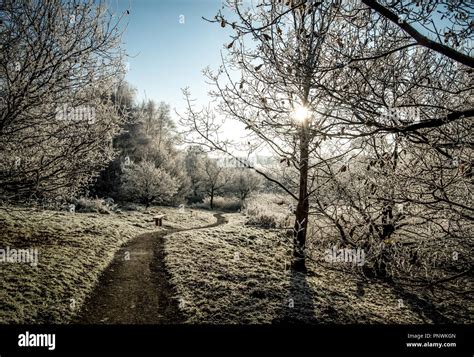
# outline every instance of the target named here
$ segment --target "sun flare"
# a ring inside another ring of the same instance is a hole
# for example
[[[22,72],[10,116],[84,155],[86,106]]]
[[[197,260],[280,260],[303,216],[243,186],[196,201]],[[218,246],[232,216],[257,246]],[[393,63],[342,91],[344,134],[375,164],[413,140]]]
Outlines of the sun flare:
[[[305,120],[310,116],[310,112],[307,107],[300,105],[296,105],[298,106],[295,106],[292,112],[292,115],[293,119],[299,122],[303,122]]]

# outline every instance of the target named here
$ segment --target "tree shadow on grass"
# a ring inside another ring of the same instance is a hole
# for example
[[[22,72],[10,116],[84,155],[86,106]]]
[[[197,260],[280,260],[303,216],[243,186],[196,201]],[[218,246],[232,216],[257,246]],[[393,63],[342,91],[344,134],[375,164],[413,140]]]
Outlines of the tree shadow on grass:
[[[273,324],[314,324],[318,323],[314,311],[314,292],[308,283],[306,274],[296,271],[292,268],[290,272],[290,287],[287,296],[286,296],[281,309],[278,314],[278,317],[273,320]]]
[[[405,287],[398,285],[393,286],[394,291],[407,307],[410,309],[423,319],[426,323],[443,324],[455,323],[455,322],[438,311],[437,307],[433,303],[422,297],[413,292],[408,291]]]

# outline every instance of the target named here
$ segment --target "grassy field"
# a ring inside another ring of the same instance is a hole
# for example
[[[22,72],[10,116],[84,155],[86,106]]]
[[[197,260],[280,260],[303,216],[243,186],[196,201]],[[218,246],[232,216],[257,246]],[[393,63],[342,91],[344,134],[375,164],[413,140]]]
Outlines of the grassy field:
[[[185,321],[189,323],[223,324],[298,323],[349,324],[372,323],[377,324],[472,323],[473,306],[467,296],[465,300],[451,296],[449,291],[428,292],[426,288],[396,287],[390,284],[367,279],[351,272],[325,268],[316,260],[308,259],[307,264],[309,272],[307,276],[290,270],[292,250],[292,237],[288,235],[286,229],[264,229],[246,225],[248,218],[240,214],[227,214],[228,224],[210,229],[190,232],[178,232],[168,237],[165,243],[166,265],[171,274],[177,300]],[[263,214],[265,222],[270,214],[268,207]]]
[[[322,266],[317,259],[307,259],[309,273],[305,275],[291,271],[292,237],[288,233],[287,202],[278,202],[274,208],[264,202],[257,205],[251,205],[246,214],[230,213],[224,215],[228,222],[215,227],[173,233],[164,238],[164,261],[170,280],[170,294],[178,301],[183,320],[188,323],[225,324],[288,323],[429,323],[472,323],[473,305],[468,296],[463,300],[446,290],[433,292],[423,288],[404,288],[365,279],[359,275]],[[212,211],[153,207],[146,211],[140,206],[137,210],[106,214],[94,213],[76,213],[28,208],[3,207],[0,211],[0,248],[38,248],[39,264],[0,263],[0,323],[69,323],[96,285],[100,276],[121,246],[140,234],[172,228],[199,228],[215,222]],[[163,228],[154,226],[153,216],[159,212],[166,214]],[[259,222],[274,228],[261,228],[252,224]]]
[[[210,229],[188,232],[181,232],[170,235],[166,242],[166,264],[172,275],[172,282],[175,286],[180,307],[188,323],[235,324],[273,323],[280,322],[337,323],[420,323],[424,320],[408,308],[400,308],[397,294],[387,286],[382,284],[374,284],[366,285],[362,296],[356,279],[337,272],[322,271],[310,262],[308,267],[313,273],[306,277],[299,273],[292,272],[289,266],[291,255],[291,238],[279,230],[270,230],[244,226],[244,216],[228,215],[229,224]]]
[[[0,323],[67,323],[79,309],[85,298],[93,289],[101,272],[108,266],[117,250],[125,243],[139,234],[159,230],[154,224],[152,217],[157,211],[167,214],[164,224],[172,227],[187,228],[202,226],[216,221],[211,213],[197,210],[181,212],[177,209],[161,207],[129,212],[105,214],[93,213],[75,213],[52,211],[43,211],[31,208],[3,207],[0,211],[0,247],[21,248],[37,248],[39,253],[38,265],[11,263],[0,263],[0,305]]]

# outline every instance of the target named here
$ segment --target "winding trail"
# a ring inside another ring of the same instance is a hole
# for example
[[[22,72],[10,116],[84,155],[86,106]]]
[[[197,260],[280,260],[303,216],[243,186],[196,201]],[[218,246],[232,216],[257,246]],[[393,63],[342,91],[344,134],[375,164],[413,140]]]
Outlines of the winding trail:
[[[215,223],[201,227],[182,229],[173,228],[169,227],[163,231],[141,234],[119,249],[111,263],[101,275],[95,289],[85,301],[79,313],[72,322],[79,324],[174,324],[183,322],[179,310],[177,301],[172,298],[173,294],[172,287],[169,281],[170,276],[166,269],[164,261],[164,243],[167,235],[178,232],[205,229],[218,226],[228,221],[219,213],[213,215],[218,219]]]

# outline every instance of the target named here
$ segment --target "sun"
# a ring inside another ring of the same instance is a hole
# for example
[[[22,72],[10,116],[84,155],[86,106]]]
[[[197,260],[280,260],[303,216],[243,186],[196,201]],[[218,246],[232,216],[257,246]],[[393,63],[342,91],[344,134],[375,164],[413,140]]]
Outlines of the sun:
[[[310,112],[308,108],[304,106],[300,105],[296,105],[293,110],[291,114],[292,118],[297,121],[299,122],[303,122],[305,120],[310,116]]]

